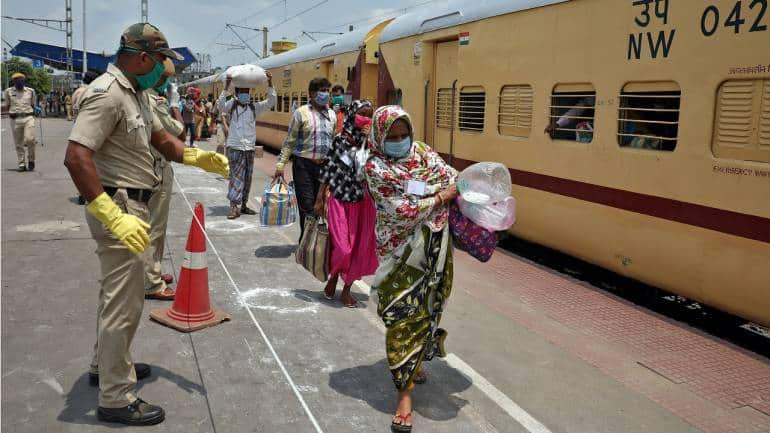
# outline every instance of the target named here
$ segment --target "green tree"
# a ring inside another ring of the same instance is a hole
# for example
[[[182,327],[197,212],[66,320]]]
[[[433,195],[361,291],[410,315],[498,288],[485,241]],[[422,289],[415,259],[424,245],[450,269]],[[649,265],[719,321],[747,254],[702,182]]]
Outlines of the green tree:
[[[50,76],[46,73],[45,69],[34,69],[30,63],[22,60],[18,57],[14,57],[4,63],[2,69],[2,77],[0,81],[3,85],[10,82],[10,76],[17,72],[23,73],[26,77],[27,86],[33,88],[40,95],[45,95],[51,91],[51,81]]]

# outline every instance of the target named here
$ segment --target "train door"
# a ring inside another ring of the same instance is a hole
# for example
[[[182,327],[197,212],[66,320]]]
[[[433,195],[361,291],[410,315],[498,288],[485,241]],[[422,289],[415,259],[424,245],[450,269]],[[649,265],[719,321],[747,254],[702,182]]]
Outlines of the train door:
[[[451,155],[453,151],[453,139],[455,119],[455,100],[458,52],[458,45],[457,40],[435,43],[434,70],[434,114],[434,130],[432,146],[439,153]]]

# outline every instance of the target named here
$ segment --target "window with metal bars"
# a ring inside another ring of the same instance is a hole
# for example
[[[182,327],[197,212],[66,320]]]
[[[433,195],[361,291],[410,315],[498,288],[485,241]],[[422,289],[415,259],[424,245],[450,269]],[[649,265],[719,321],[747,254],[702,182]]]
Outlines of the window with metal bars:
[[[591,84],[559,84],[552,90],[550,110],[550,124],[548,130],[553,139],[565,140],[589,143],[593,140],[593,134],[595,119],[596,92]]]
[[[485,104],[485,92],[483,87],[477,86],[472,87],[463,87],[460,92],[459,100],[458,121],[460,130],[481,132],[484,128]]]
[[[533,90],[531,85],[507,85],[502,87],[499,98],[498,123],[498,132],[502,135],[518,137],[529,137],[532,124],[533,100]]]
[[[300,97],[300,106],[305,105],[308,103],[308,94],[305,92],[301,92]]]
[[[618,142],[621,147],[665,151],[672,151],[676,148],[678,134],[681,91],[677,83],[669,82],[652,82],[648,83],[629,83],[624,86],[620,94],[618,129]]]
[[[282,107],[281,111],[287,113],[291,112],[290,111],[291,98],[288,94],[284,94],[282,98]]]
[[[743,80],[727,80],[720,85],[717,97],[716,120],[714,125],[713,140],[713,153],[720,158],[728,158],[747,161],[770,162],[770,79],[747,79]]]
[[[402,90],[397,88],[396,89],[392,89],[387,91],[387,100],[389,105],[402,105]]]
[[[451,129],[454,118],[453,107],[453,88],[441,88],[437,90],[436,103],[436,110],[435,114],[436,118],[436,127],[440,128]]]

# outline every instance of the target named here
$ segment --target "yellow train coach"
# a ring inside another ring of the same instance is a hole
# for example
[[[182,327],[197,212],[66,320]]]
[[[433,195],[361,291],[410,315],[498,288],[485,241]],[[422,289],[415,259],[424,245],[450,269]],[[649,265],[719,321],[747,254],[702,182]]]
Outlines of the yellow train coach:
[[[284,136],[292,101],[304,102],[307,80],[319,74],[346,86],[352,98],[366,97],[380,104],[401,104],[413,115],[416,139],[424,139],[460,169],[476,161],[500,161],[510,168],[519,213],[512,234],[770,327],[770,41],[768,0],[709,0],[694,2],[675,0],[512,0],[504,1],[454,1],[440,7],[426,7],[385,22],[260,61],[277,79],[281,105],[261,120],[258,138],[277,148]]]

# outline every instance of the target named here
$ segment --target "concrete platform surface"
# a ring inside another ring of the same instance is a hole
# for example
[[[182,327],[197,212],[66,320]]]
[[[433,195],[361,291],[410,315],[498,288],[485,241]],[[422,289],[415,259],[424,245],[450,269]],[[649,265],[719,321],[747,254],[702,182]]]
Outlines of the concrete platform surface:
[[[9,121],[2,120],[2,430],[9,432],[103,432],[117,429],[152,432],[336,432],[388,432],[396,396],[385,361],[383,328],[376,312],[376,297],[364,282],[356,286],[357,310],[320,296],[323,285],[293,262],[298,228],[264,228],[251,215],[227,221],[226,180],[193,168],[176,165],[176,182],[171,208],[164,268],[178,275],[195,202],[204,203],[209,244],[207,254],[211,303],[232,315],[232,322],[184,335],[149,320],[149,310],[171,304],[148,300],[132,350],[133,359],[153,365],[153,375],[138,384],[141,397],[166,408],[167,421],[155,427],[133,428],[100,424],[95,418],[96,390],[88,386],[86,373],[95,336],[95,317],[99,282],[98,265],[82,207],[75,203],[76,192],[62,163],[71,123],[56,119],[44,119],[45,147],[38,149],[38,171],[17,174]],[[428,365],[429,382],[415,391],[415,431],[456,433],[637,432],[769,432],[770,367],[765,360],[500,250],[485,266],[459,253],[455,284],[443,323],[450,333],[446,344],[451,355]],[[251,207],[257,208],[256,200],[274,166],[274,157],[266,153],[255,171]]]

